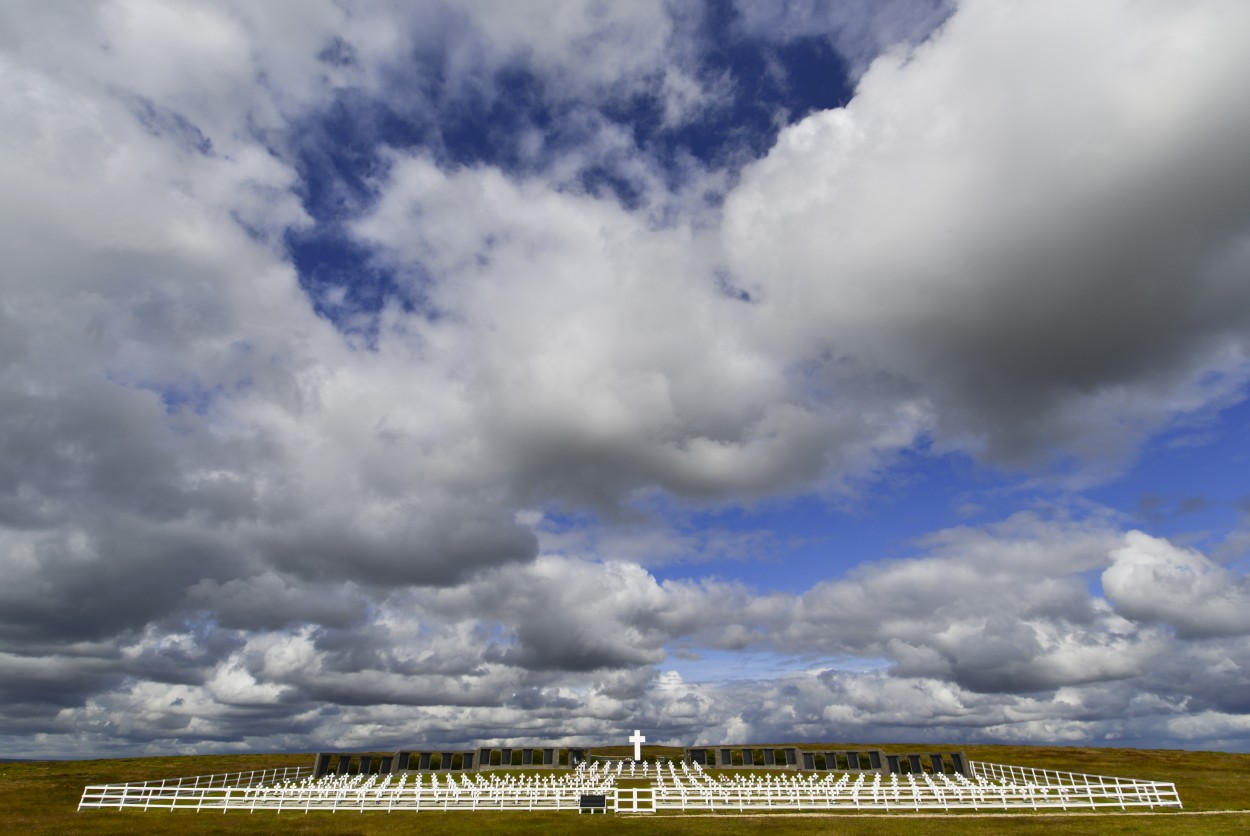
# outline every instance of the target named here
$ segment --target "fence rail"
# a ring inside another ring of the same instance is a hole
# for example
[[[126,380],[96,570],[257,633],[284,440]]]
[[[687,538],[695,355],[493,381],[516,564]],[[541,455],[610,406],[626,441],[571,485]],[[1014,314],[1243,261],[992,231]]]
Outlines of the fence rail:
[[[1125,809],[1132,807],[1182,807],[1174,784],[996,765],[973,762],[974,781],[957,774],[858,775],[844,774],[839,779],[790,776],[758,778],[713,779],[699,769],[673,768],[657,781],[654,805],[657,810],[750,810],[879,809],[884,811],[1054,809]]]
[[[344,811],[441,810],[576,810],[582,794],[611,794],[614,780],[593,769],[558,778],[482,778],[439,781],[436,775],[427,782],[420,776],[328,776],[314,780],[309,769],[303,769],[296,775],[294,770],[272,770],[255,774],[256,781],[250,785],[241,783],[234,775],[86,786],[78,809],[115,809],[224,811],[262,810],[306,812],[314,810]]]
[[[115,784],[86,786],[77,809],[97,807],[140,807],[147,810],[155,800],[168,800],[172,803],[185,799],[199,799],[209,796],[227,797],[231,794],[246,793],[258,787],[290,783],[309,778],[312,774],[311,767],[281,767],[272,769],[160,779]]]
[[[1068,810],[1182,807],[1175,784],[978,762],[970,762],[972,776],[919,773],[886,776],[851,773],[801,776],[793,773],[713,778],[697,766],[668,762],[655,771],[651,787],[616,787],[619,770],[582,765],[573,773],[560,776],[452,777],[401,775],[312,776],[312,769],[301,767],[85,787],[78,809],[109,809],[308,812],[312,811],[531,810],[578,810],[581,795],[606,795],[609,809],[619,813],[646,813],[658,811],[877,810],[881,811],[1056,809]]]

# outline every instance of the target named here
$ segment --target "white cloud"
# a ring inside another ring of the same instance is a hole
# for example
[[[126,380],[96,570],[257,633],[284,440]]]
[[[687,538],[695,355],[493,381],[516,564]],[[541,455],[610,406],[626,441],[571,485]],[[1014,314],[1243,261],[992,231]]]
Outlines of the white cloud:
[[[397,159],[375,211],[355,226],[359,236],[386,250],[397,264],[416,261],[433,273],[434,285],[422,288],[436,307],[454,318],[430,324],[408,322],[406,334],[427,361],[454,363],[444,374],[466,380],[465,393],[491,462],[522,488],[610,504],[636,490],[654,487],[691,495],[755,494],[821,480],[828,468],[836,474],[872,467],[881,451],[909,442],[925,418],[916,404],[871,381],[840,381],[839,388],[858,397],[853,405],[814,402],[802,391],[807,382],[787,368],[785,360],[753,347],[743,335],[753,312],[718,289],[707,236],[689,227],[656,230],[612,202],[552,191],[542,180],[515,183],[491,168],[443,172],[424,158]]]
[[[696,118],[724,90],[693,67],[691,47],[662,4],[557,4],[549,15],[484,1],[467,8],[306,3],[297,13],[251,4],[20,4],[0,12],[0,261],[0,703],[0,741],[19,755],[40,740],[60,754],[211,740],[220,749],[518,739],[591,740],[645,712],[665,740],[827,736],[851,728],[898,739],[930,726],[961,736],[1067,739],[1079,734],[1234,736],[1249,667],[1246,580],[1195,552],[1119,528],[1115,520],[1020,513],[994,526],[945,529],[919,542],[914,557],[873,563],[790,596],[719,578],[664,582],[645,566],[697,556],[758,552],[770,539],[649,519],[647,509],[737,505],[812,491],[851,491],[926,434],[991,461],[1025,461],[1063,450],[1108,467],[1169,419],[1234,399],[1244,375],[1250,116],[1224,81],[1247,75],[1241,5],[965,6],[928,42],[870,65],[850,106],[805,118],[731,189],[722,219],[701,193],[732,181],[691,162],[677,185],[627,130],[595,110],[598,97],[645,91],[661,96],[669,126]],[[409,57],[444,46],[448,88],[490,99],[493,71],[517,60],[584,122],[584,144],[566,151],[531,135],[532,173],[446,165],[438,147],[386,151],[347,230],[422,303],[382,307],[375,342],[360,346],[316,314],[283,245],[287,231],[307,228],[302,131],[339,101],[441,115]],[[815,672],[716,684],[683,680],[675,648],[811,658]],[[644,192],[633,210],[577,184],[587,164],[606,159]],[[888,671],[842,670],[827,659],[887,659]],[[778,22],[746,19],[753,32],[790,31],[802,8]],[[1088,592],[1087,577],[1098,570],[1113,607]],[[541,523],[566,511],[576,520],[562,532]],[[1172,716],[1192,703],[1189,726]]]
[[[1170,623],[1183,638],[1250,635],[1250,580],[1215,563],[1194,549],[1178,547],[1167,541],[1135,530],[1124,536],[1124,545],[1111,553],[1113,562],[1102,574],[1103,589],[1119,613],[1136,621]]]
[[[1122,461],[1142,438],[1182,412],[1237,392],[1246,374],[1245,238],[1250,232],[1246,148],[1250,148],[1250,118],[1227,82],[1246,70],[1245,9],[1238,4],[1000,4],[969,2],[960,7],[935,37],[908,52],[886,53],[871,64],[846,108],[817,113],[784,130],[767,158],[749,166],[725,205],[725,242],[737,281],[759,288],[761,337],[791,352],[910,380],[931,400],[938,441],[999,462],[1027,462],[1059,451],[1101,465]]]
[[[641,85],[648,77],[658,74],[670,57],[667,48],[673,22],[660,0],[608,5],[590,0],[548,0],[523,6],[503,0],[477,0],[460,6],[481,30],[484,49],[501,51],[505,55],[525,54],[546,79],[550,79],[569,94],[582,95],[592,91],[601,95],[604,87]]]
[[[594,740],[645,717],[656,740],[835,739],[862,735],[877,741],[913,741],[939,732],[949,743],[987,739],[1068,741],[1095,738],[1157,742],[1174,733],[1190,741],[1228,740],[1240,733],[1228,724],[1201,725],[1199,718],[1243,710],[1250,650],[1243,639],[1191,640],[1183,654],[1170,634],[1119,618],[1075,582],[1094,564],[1110,564],[1117,537],[1097,525],[1017,517],[989,531],[952,530],[930,539],[932,553],[912,560],[866,566],[838,592],[829,582],[802,596],[765,595],[731,584],[659,582],[638,566],[545,557],[530,565],[498,568],[455,587],[392,593],[367,621],[344,628],[316,628],[227,635],[150,632],[125,653],[131,672],[145,671],[146,685],[120,678],[115,663],[89,655],[46,662],[37,676],[28,660],[8,700],[49,688],[86,690],[86,705],[61,710],[55,725],[36,724],[41,731],[80,729],[79,747],[105,749],[122,738],[155,740],[172,733],[286,746],[386,746],[416,737],[460,746],[479,741]],[[679,641],[689,648],[747,645],[759,652],[825,656],[833,646],[857,656],[880,654],[895,663],[886,670],[844,665],[712,683],[684,680],[664,648]],[[935,589],[929,570],[960,581]],[[113,726],[99,724],[123,710],[127,719]],[[1196,719],[1176,725],[1188,705]],[[1055,591],[1072,601],[1055,608]]]

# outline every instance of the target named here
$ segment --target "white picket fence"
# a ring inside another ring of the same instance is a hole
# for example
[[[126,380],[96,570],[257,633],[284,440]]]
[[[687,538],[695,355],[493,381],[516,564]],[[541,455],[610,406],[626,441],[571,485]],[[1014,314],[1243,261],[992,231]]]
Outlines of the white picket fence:
[[[288,811],[577,810],[581,795],[605,795],[608,809],[618,813],[648,813],[660,811],[756,812],[760,811],[857,810],[906,811],[963,810],[1127,809],[1131,807],[1182,807],[1174,784],[977,762],[969,763],[974,777],[925,773],[884,776],[875,773],[734,775],[713,777],[696,765],[667,763],[646,770],[646,779],[654,779],[650,787],[618,788],[616,780],[630,776],[622,763],[595,763],[561,775],[445,775],[329,775],[314,779],[309,768],[290,768],[86,787],[78,809],[115,809],[225,811]]]
[[[199,802],[205,799],[239,797],[260,787],[285,785],[310,778],[313,770],[309,767],[284,767],[272,769],[174,778],[106,785],[92,785],[85,788],[78,809],[105,807],[150,809],[155,801],[168,804],[170,808],[192,806],[185,802]]]
[[[668,774],[660,776],[655,784],[654,809],[728,811],[851,809],[892,811],[1054,809],[1063,810],[1182,806],[1174,784],[971,762],[975,780],[961,775],[846,773],[822,776],[775,774],[713,778],[697,767],[669,765]]]
[[[258,773],[244,773],[85,787],[78,809],[140,809],[144,810],[249,811],[262,810],[308,812],[315,810],[343,811],[442,810],[576,810],[582,794],[612,795],[616,777],[595,765],[583,767],[572,773],[559,776],[478,775],[440,778],[418,774],[351,776],[329,775],[314,779],[310,769],[268,771],[263,777]],[[240,777],[250,774],[256,778],[249,784]]]

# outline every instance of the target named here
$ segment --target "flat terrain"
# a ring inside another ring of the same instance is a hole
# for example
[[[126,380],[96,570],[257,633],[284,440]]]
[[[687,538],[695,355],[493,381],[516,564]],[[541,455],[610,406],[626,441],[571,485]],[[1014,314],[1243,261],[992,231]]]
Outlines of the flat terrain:
[[[572,813],[482,812],[423,813],[223,813],[112,811],[75,811],[84,785],[312,764],[312,755],[275,755],[176,757],[50,762],[0,762],[0,833],[143,834],[147,833],[386,834],[529,833],[547,835],[590,832],[647,834],[656,833],[726,834],[755,833],[766,827],[769,834],[846,833],[850,834],[983,833],[1120,833],[1173,834],[1179,831],[1216,834],[1250,834],[1250,755],[1180,751],[1000,746],[963,748],[971,759],[1052,769],[1174,782],[1185,806],[1184,812],[968,814],[763,814],[751,817],[701,814],[685,817],[666,814],[643,817],[581,816]],[[888,751],[946,751],[942,747],[890,745]],[[823,748],[855,748],[849,744],[829,744]]]

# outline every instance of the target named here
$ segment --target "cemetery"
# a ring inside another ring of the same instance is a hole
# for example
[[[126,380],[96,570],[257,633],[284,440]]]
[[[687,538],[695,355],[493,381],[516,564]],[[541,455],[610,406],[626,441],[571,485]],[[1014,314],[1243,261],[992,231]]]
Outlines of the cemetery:
[[[318,753],[310,766],[85,787],[78,809],[313,812],[491,811],[558,811],[626,814],[676,812],[731,813],[805,811],[1123,811],[1132,808],[1182,808],[1175,784],[1141,779],[1084,774],[974,761],[956,751],[888,752],[878,749],[830,749],[796,745],[690,747],[644,757],[640,731],[630,737],[634,757],[586,748],[532,747],[483,747],[467,751],[403,750],[392,753]]]

